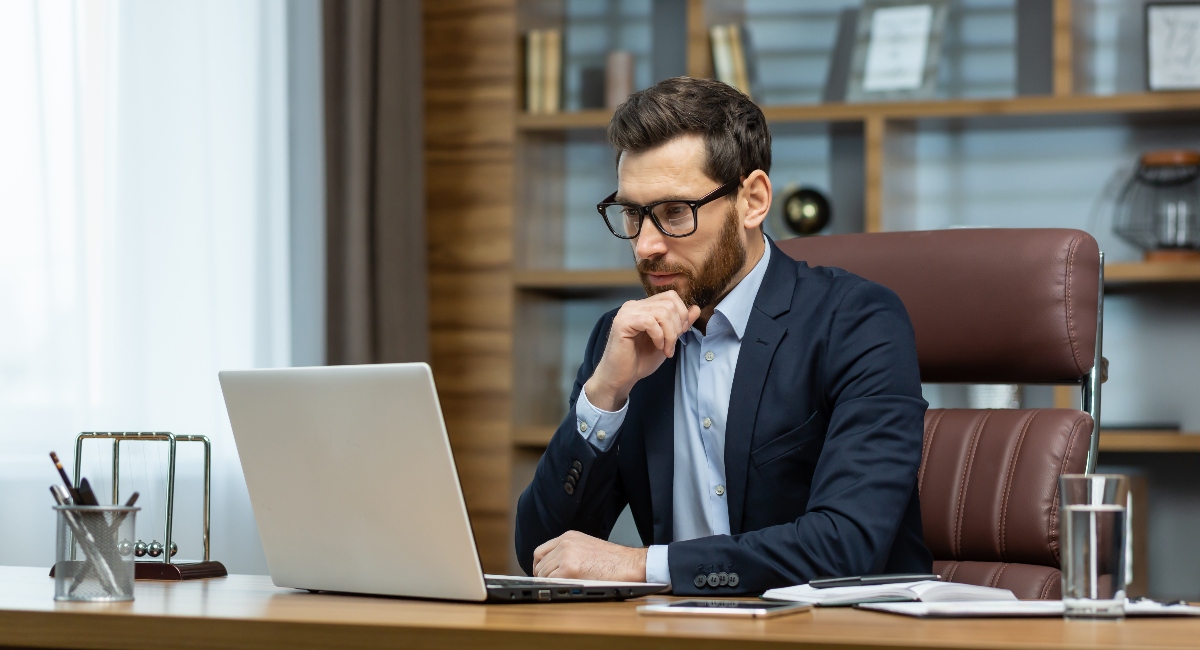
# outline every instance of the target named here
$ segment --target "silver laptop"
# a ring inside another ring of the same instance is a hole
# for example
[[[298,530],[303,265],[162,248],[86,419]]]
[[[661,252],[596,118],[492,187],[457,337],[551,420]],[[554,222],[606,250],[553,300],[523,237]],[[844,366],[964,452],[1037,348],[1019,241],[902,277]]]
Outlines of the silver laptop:
[[[430,369],[425,363],[401,364],[227,371],[218,374],[272,579],[277,586],[312,590],[472,601],[538,601],[623,599],[660,592],[666,585],[483,575]]]

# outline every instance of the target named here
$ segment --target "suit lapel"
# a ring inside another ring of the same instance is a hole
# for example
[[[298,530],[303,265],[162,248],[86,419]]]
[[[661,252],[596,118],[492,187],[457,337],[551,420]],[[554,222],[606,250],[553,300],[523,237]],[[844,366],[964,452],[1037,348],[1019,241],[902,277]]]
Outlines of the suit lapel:
[[[673,525],[674,413],[674,402],[676,362],[680,345],[676,344],[676,357],[666,359],[657,370],[637,385],[645,390],[640,391],[643,403],[641,407],[644,411],[642,433],[647,457],[653,517],[654,543],[665,544],[672,541]]]
[[[796,282],[795,263],[772,244],[771,258],[741,341],[739,355],[732,386],[726,423],[724,460],[726,472],[727,501],[731,534],[739,534],[742,530],[750,447],[761,396],[773,357],[788,328],[775,319],[789,310]]]

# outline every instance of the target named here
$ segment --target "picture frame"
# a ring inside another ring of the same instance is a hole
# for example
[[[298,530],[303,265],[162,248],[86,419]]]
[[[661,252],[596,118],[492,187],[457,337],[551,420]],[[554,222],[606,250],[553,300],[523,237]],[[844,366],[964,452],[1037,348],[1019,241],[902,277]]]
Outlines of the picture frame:
[[[951,0],[864,0],[858,15],[856,35],[846,95],[847,102],[862,102],[928,99],[935,95],[942,42]]]
[[[1154,92],[1200,90],[1200,2],[1154,2],[1145,4],[1145,55],[1147,90]]]

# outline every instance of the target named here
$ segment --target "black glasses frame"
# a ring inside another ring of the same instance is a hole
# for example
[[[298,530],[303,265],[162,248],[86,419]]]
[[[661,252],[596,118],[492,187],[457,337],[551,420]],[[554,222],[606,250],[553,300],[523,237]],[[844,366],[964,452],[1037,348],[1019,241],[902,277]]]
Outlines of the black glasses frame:
[[[655,202],[645,205],[640,205],[628,203],[615,202],[616,190],[596,206],[606,225],[613,235],[621,239],[629,240],[636,239],[640,234],[643,223],[648,216],[659,231],[665,236],[675,238],[681,238],[689,236],[695,232],[698,226],[698,212],[699,208],[718,199],[726,196],[739,188],[742,182],[740,178],[736,178],[721,185],[703,197],[695,200],[671,199]],[[653,207],[667,203],[682,203],[687,205],[691,208],[693,216],[693,227],[691,231],[685,234],[672,234],[665,229],[653,212]],[[606,209],[611,206],[619,206],[636,209],[640,215],[637,231],[632,235],[622,235],[609,220]]]

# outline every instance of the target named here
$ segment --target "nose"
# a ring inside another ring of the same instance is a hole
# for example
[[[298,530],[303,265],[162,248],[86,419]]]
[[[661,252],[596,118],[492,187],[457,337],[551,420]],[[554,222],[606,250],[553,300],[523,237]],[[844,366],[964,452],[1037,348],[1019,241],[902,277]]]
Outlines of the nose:
[[[634,241],[634,251],[637,259],[645,259],[662,256],[667,252],[667,237],[662,234],[647,215],[643,220],[639,235]]]

